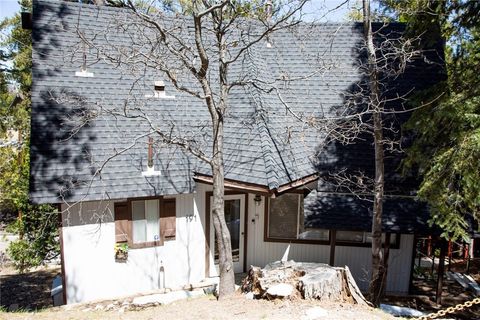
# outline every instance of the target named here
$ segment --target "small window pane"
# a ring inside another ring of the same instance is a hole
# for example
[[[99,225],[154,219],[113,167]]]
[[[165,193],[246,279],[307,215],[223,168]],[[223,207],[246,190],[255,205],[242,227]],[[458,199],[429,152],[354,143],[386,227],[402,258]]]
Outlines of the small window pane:
[[[159,200],[143,200],[139,201],[132,201],[132,214],[133,236],[133,242],[136,243],[150,242],[159,240],[159,233],[160,229],[159,224]]]
[[[350,231],[337,231],[336,234],[336,240],[339,241],[351,242],[362,243],[364,242],[364,232]]]
[[[365,242],[367,243],[371,243],[372,241],[372,236],[371,232],[367,232],[369,233],[366,233],[366,237]],[[383,232],[381,238],[383,244],[385,241],[385,235]]]
[[[146,241],[146,228],[145,209],[145,205],[144,201],[132,201],[132,209],[133,241],[135,243],[140,243]]]
[[[315,240],[323,240],[328,241],[329,239],[329,230],[325,229],[307,228],[305,228],[305,230],[299,234],[298,239]]]
[[[159,224],[159,200],[145,200],[146,216],[147,223],[146,228],[146,242],[156,241],[160,240],[159,233],[160,229]]]
[[[285,194],[276,198],[270,199],[270,203],[268,227],[269,237],[283,239],[296,239],[297,235],[297,228],[300,194]]]
[[[397,242],[397,238],[396,234],[390,234],[390,245],[397,245],[396,240]],[[371,233],[367,233],[366,236],[366,243],[370,243],[372,242],[372,238]],[[386,243],[385,242],[385,233],[382,233],[382,244]]]

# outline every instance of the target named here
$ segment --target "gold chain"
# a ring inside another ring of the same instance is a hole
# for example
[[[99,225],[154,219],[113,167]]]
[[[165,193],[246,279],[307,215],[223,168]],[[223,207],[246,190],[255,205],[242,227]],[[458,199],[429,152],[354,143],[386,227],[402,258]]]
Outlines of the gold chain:
[[[470,301],[465,302],[461,304],[455,305],[457,306],[448,307],[447,309],[443,310],[416,318],[414,319],[423,320],[429,320],[444,316],[447,314],[453,313],[457,311],[461,311],[465,309],[465,308],[469,308],[476,304],[480,304],[480,297],[477,297]]]

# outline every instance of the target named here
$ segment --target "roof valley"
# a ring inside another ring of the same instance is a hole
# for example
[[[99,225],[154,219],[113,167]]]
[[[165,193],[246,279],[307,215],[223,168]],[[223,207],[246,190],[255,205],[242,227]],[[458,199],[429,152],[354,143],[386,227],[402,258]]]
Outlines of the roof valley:
[[[275,189],[279,187],[278,179],[275,168],[276,164],[272,151],[272,137],[268,127],[269,121],[267,106],[265,100],[263,99],[261,89],[254,85],[250,84],[247,91],[254,103],[254,120],[260,134],[262,155],[263,160],[265,164],[265,172],[269,189]],[[255,46],[251,46],[247,51],[245,60],[246,64],[247,78],[250,80],[257,80],[260,74],[266,74],[265,72],[261,73],[258,66],[265,67],[265,59],[256,59],[257,54]]]

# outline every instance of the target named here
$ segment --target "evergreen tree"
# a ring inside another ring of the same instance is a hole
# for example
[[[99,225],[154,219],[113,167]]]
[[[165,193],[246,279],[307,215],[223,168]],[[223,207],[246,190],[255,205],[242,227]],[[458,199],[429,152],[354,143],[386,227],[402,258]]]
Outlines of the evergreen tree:
[[[1,49],[0,92],[0,139],[1,143],[0,152],[0,210],[18,212],[18,219],[9,226],[9,230],[19,235],[19,240],[12,242],[7,250],[15,266],[21,271],[27,270],[57,256],[59,252],[57,225],[58,221],[57,214],[51,206],[46,205],[36,206],[28,203],[29,169],[30,109],[30,99],[32,58],[31,31],[22,29],[20,12],[13,17],[7,18],[0,22],[0,31],[6,35],[0,44]],[[31,9],[31,0],[20,0],[21,12]]]
[[[454,239],[467,238],[468,223],[466,218],[471,215],[476,221],[480,221],[480,74],[477,69],[480,64],[480,1],[420,1],[416,0],[400,1],[387,0],[383,2],[385,8],[402,20],[408,23],[411,31],[420,34],[441,34],[445,40],[445,60],[448,76],[447,80],[427,92],[420,93],[412,104],[430,100],[434,97],[441,96],[436,103],[416,111],[407,126],[411,130],[416,133],[416,140],[408,152],[409,156],[406,162],[406,168],[418,170],[423,179],[418,194],[421,199],[428,202],[432,214],[431,221],[443,229],[442,237]]]

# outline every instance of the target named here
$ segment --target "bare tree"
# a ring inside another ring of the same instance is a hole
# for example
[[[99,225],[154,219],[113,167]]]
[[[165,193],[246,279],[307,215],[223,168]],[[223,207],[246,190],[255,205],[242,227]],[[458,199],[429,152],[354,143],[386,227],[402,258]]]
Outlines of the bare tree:
[[[370,7],[370,0],[363,0],[363,10],[364,30],[368,59],[368,71],[370,95],[370,102],[373,108],[372,116],[373,118],[373,133],[375,153],[374,203],[373,208],[372,233],[372,277],[369,290],[371,302],[378,306],[381,290],[381,286],[385,279],[386,269],[386,264],[385,255],[381,253],[382,247],[382,220],[384,189],[384,153],[382,141],[383,141],[383,126],[382,121],[383,103],[380,99],[380,93],[377,66],[376,52],[373,41]]]
[[[391,27],[389,22],[378,22],[373,30],[372,17],[369,0],[363,0],[363,41],[358,47],[358,65],[362,78],[349,91],[339,93],[344,96],[344,105],[334,107],[336,116],[329,116],[308,118],[294,113],[290,105],[285,103],[287,110],[298,119],[326,133],[328,142],[324,145],[338,144],[347,149],[352,148],[354,144],[361,143],[368,148],[370,141],[373,146],[373,152],[369,157],[373,158],[373,172],[366,172],[362,169],[352,170],[347,163],[347,168],[333,165],[320,172],[321,182],[338,191],[352,194],[362,200],[370,201],[373,209],[371,234],[372,240],[372,266],[369,290],[370,300],[377,307],[386,288],[389,253],[389,239],[382,240],[382,226],[383,204],[385,200],[385,173],[393,175],[393,172],[385,172],[385,153],[397,159],[401,159],[406,137],[402,134],[401,126],[414,109],[424,107],[439,98],[433,96],[430,102],[425,102],[413,108],[408,99],[415,89],[429,84],[413,84],[414,79],[402,78],[408,66],[422,59],[435,68],[442,68],[439,64],[429,60],[420,47],[421,37],[408,37],[402,27]],[[393,196],[406,196],[399,193]],[[407,81],[412,83],[398,85]],[[431,78],[432,83],[437,80]],[[339,153],[336,157],[343,157]],[[281,93],[278,93],[282,102]]]
[[[92,119],[104,113],[120,118],[129,118],[142,121],[150,128],[149,132],[139,135],[128,145],[107,158],[97,169],[94,175],[99,175],[109,160],[130,150],[139,141],[150,135],[156,136],[156,144],[175,146],[208,164],[211,168],[213,187],[212,217],[218,250],[220,275],[219,299],[234,292],[234,274],[230,235],[224,216],[224,129],[226,116],[229,109],[229,92],[243,86],[253,85],[256,80],[246,77],[231,79],[230,69],[243,60],[253,46],[268,40],[270,34],[295,25],[300,21],[302,8],[307,0],[290,0],[275,6],[269,1],[252,2],[248,1],[212,1],[170,2],[157,1],[155,5],[138,5],[134,0],[113,1],[116,6],[121,6],[129,13],[128,17],[112,18],[110,26],[102,34],[88,35],[78,28],[77,32],[81,41],[71,56],[81,55],[85,69],[87,64],[85,51],[91,52],[97,58],[125,69],[141,78],[146,69],[158,71],[179,91],[203,102],[210,116],[209,123],[194,133],[180,131],[174,119],[164,118],[160,126],[157,119],[151,119],[146,111],[142,109],[142,102],[132,96],[122,109],[109,108],[97,102],[98,111],[77,114],[72,121],[77,122],[82,119],[72,132],[76,133]],[[115,35],[119,30],[130,37],[128,47],[116,42]],[[170,8],[182,8],[184,15],[168,14],[159,9],[166,5]],[[198,142],[195,136],[208,135],[211,141]],[[107,45],[99,45],[95,40],[102,37]],[[72,101],[71,95],[63,98]],[[136,105],[132,110],[130,104]]]

